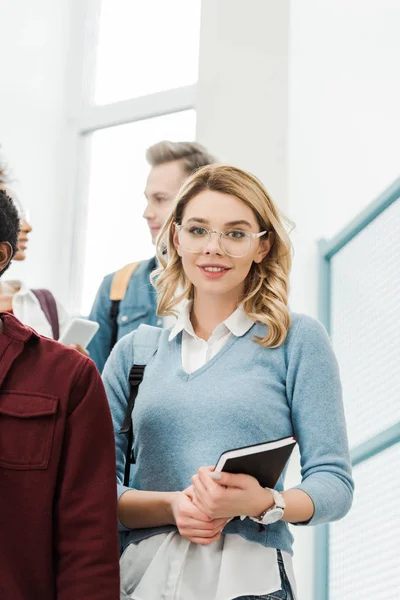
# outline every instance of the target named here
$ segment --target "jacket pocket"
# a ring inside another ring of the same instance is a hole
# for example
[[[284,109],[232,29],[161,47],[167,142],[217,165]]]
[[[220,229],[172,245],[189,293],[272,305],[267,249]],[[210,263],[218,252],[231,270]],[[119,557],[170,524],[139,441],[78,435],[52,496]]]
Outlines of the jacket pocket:
[[[143,307],[138,307],[120,306],[118,317],[118,327],[120,332],[123,331],[123,335],[138,328],[140,324],[144,323],[147,324],[151,311],[151,307],[141,306]],[[123,337],[120,334],[119,337]]]
[[[48,465],[54,432],[58,402],[58,398],[48,395],[9,391],[2,391],[0,395],[0,467],[16,470],[23,470],[46,469]]]

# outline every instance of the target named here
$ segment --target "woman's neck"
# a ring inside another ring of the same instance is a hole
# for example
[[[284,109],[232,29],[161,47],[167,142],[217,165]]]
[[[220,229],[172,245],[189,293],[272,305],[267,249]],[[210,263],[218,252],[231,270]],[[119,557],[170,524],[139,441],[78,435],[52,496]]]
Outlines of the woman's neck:
[[[20,286],[11,284],[7,282],[0,282],[0,310],[7,311],[12,310],[12,302],[13,296],[20,290]]]
[[[191,320],[193,328],[197,336],[207,341],[211,336],[216,327],[224,321],[237,309],[239,302],[235,300],[224,298],[219,298],[214,295],[206,297],[195,297],[193,303],[191,314]]]

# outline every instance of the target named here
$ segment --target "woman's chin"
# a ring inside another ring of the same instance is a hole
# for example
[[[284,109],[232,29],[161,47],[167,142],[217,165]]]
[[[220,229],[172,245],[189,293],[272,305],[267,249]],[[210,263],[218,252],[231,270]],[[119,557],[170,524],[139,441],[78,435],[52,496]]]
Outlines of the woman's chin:
[[[16,253],[13,258],[13,261],[24,261],[26,258],[26,251],[24,250],[18,249]]]

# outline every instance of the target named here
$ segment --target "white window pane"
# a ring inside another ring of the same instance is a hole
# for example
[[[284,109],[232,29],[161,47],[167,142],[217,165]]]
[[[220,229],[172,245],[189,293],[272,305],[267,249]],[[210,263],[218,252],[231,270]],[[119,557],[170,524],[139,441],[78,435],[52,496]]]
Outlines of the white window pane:
[[[400,535],[400,519],[398,506],[400,493],[400,479],[398,475],[398,466],[400,462],[400,443],[394,446],[355,467],[354,471],[355,487],[354,505],[348,515],[342,520],[330,526],[329,600],[352,600],[356,599],[393,600],[400,598],[400,578],[398,542]]]
[[[83,265],[83,284],[80,314],[88,314],[96,292],[103,277],[130,262],[151,257],[155,252],[147,225],[142,216],[145,207],[144,190],[149,167],[145,159],[145,151],[151,145],[163,139],[174,141],[193,141],[195,137],[195,110],[189,110],[97,131],[91,135],[91,151],[86,243]]]
[[[95,83],[95,103],[100,104],[110,103],[195,83],[197,81],[200,25],[200,0],[148,0],[137,2],[130,0],[103,0],[99,26],[99,32],[97,54],[97,71]]]
[[[333,343],[340,365],[350,445],[354,447],[400,420],[400,372],[399,368],[400,342],[399,300],[400,294],[400,199],[382,213],[339,252],[332,258],[332,323],[331,330]]]

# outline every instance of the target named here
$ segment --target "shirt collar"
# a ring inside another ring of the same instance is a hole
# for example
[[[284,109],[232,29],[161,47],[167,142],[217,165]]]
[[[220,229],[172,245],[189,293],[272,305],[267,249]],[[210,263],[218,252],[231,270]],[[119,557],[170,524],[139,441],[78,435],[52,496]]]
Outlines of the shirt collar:
[[[15,294],[15,299],[21,298],[25,296],[29,297],[34,303],[39,304],[39,300],[33,292],[24,281],[16,280],[10,280],[6,282],[6,283],[18,290]]]
[[[17,294],[22,296],[23,295],[32,295],[34,296],[33,292],[32,292],[24,281],[18,281],[14,283],[17,283],[19,287]]]
[[[254,322],[245,312],[241,304],[221,325],[223,324],[234,336],[239,337],[243,336],[253,326]],[[169,336],[169,341],[172,341],[178,334],[184,330],[192,336],[196,337],[190,318],[192,302],[188,301],[183,306],[176,323],[172,329]]]
[[[176,322],[171,331],[169,337],[169,341],[172,341],[181,331],[185,330],[191,335],[195,337],[195,334],[190,320],[190,316],[192,301],[186,301],[183,305]]]
[[[21,341],[25,342],[32,337],[39,339],[39,335],[35,331],[29,327],[24,325],[13,315],[12,315],[3,311],[0,315],[4,327],[3,331],[0,335],[7,335],[12,338]]]
[[[237,337],[243,336],[254,324],[254,320],[249,317],[244,310],[243,306],[241,304],[224,322],[225,326],[231,331],[231,333]]]

